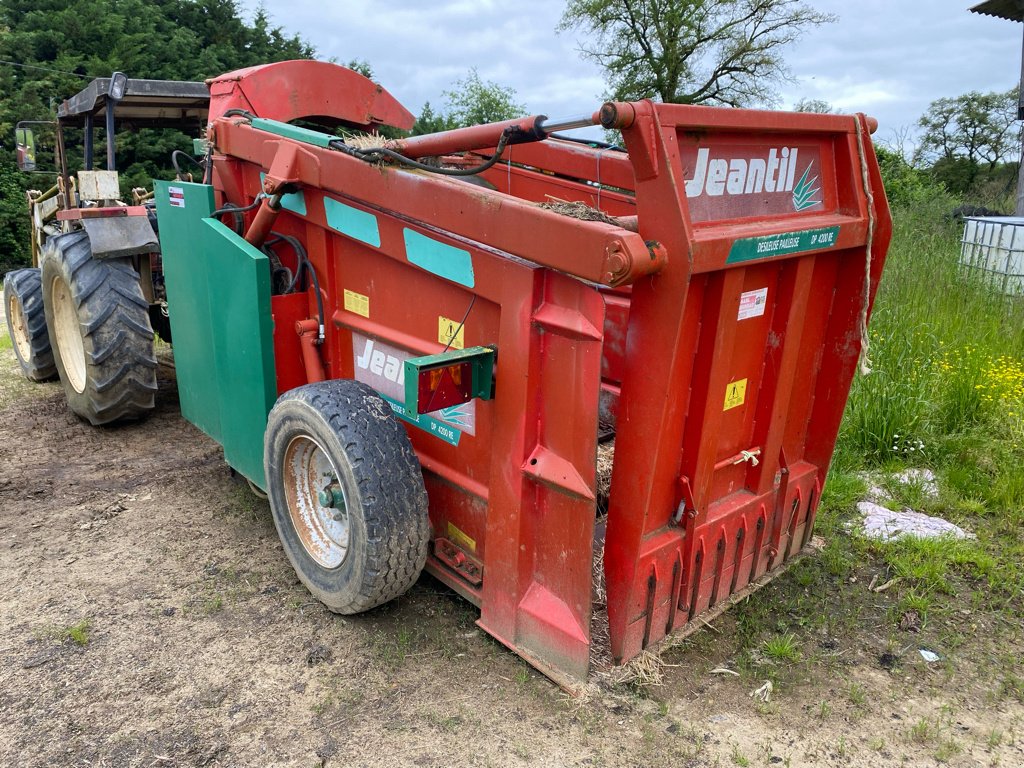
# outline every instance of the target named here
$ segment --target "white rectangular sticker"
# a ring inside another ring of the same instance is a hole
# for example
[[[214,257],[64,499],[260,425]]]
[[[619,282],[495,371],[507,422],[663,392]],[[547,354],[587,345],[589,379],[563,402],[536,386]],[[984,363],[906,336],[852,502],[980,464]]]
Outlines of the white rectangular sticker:
[[[174,207],[185,208],[184,190],[180,187],[168,186],[169,201],[170,205]]]
[[[738,315],[737,319],[742,320],[750,318],[762,316],[765,312],[767,300],[768,287],[741,293],[740,298]]]

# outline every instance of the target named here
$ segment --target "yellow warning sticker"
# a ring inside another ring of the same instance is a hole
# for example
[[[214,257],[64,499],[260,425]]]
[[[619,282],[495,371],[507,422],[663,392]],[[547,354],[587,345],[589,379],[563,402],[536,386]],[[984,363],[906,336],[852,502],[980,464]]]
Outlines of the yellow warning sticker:
[[[731,382],[727,385],[723,410],[727,411],[742,405],[745,401],[745,396],[748,379],[743,379]]]
[[[369,307],[369,297],[365,295],[346,289],[344,291],[344,309],[369,319],[370,314]]]
[[[475,553],[476,549],[476,541],[470,537],[449,521],[447,525],[448,539],[461,548],[470,552]]]
[[[438,321],[438,339],[439,343],[446,345],[453,349],[464,349],[464,338],[465,326],[460,326],[460,322],[443,316],[439,316]]]

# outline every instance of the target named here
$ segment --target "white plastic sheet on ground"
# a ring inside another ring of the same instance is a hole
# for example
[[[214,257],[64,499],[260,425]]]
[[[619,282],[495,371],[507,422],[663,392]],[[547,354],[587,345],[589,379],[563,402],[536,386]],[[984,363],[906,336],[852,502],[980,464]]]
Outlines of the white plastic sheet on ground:
[[[857,509],[863,517],[862,530],[864,536],[884,541],[889,541],[903,535],[909,535],[925,538],[933,538],[943,536],[952,536],[956,538],[975,538],[974,534],[969,533],[949,521],[910,510],[894,511],[871,501],[857,502]]]

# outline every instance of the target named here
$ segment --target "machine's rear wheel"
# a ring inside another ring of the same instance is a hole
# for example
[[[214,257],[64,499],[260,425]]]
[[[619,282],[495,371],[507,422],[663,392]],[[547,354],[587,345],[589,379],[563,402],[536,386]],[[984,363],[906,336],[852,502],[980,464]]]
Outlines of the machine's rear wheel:
[[[6,273],[3,283],[5,318],[15,354],[24,375],[32,381],[44,381],[55,377],[57,373],[47,327],[42,296],[40,269],[27,268]]]
[[[153,351],[153,334],[148,315],[149,306],[139,286],[139,276],[128,259],[93,259],[86,232],[75,232],[48,239],[43,253],[41,279],[47,326],[51,329],[55,361],[71,410],[95,426],[142,416],[154,407],[157,363]]]
[[[264,464],[273,518],[286,553],[300,579],[316,597],[334,612],[351,614],[369,610],[406,592],[418,578],[426,560],[429,532],[426,494],[420,467],[404,429],[394,417],[388,404],[372,389],[355,381],[337,380],[303,386],[283,394],[270,413],[265,440]]]

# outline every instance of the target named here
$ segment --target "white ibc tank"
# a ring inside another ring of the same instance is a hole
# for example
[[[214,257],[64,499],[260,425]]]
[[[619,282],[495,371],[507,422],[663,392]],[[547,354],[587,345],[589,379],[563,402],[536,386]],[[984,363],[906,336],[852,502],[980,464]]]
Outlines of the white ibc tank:
[[[1024,217],[966,217],[960,262],[964,266],[984,273],[984,277],[998,289],[1007,294],[1024,295]]]

